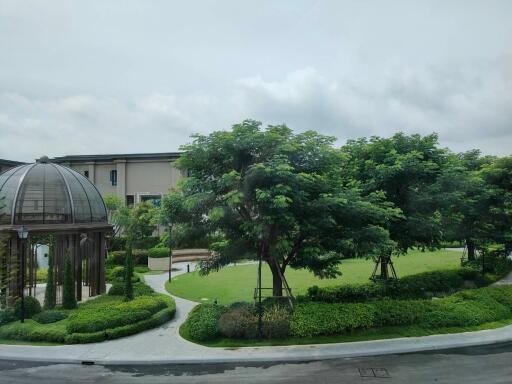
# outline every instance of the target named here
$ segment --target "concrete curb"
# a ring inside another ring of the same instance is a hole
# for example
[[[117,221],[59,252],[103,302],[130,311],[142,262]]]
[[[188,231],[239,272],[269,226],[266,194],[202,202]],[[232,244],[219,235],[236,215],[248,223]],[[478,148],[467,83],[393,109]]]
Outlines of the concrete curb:
[[[195,356],[183,356],[165,359],[148,356],[144,359],[121,356],[117,357],[113,355],[104,357],[83,355],[50,357],[49,349],[60,347],[7,345],[2,345],[10,350],[0,350],[0,360],[24,361],[46,363],[72,363],[76,364],[91,363],[102,365],[184,365],[195,364],[287,362],[310,361],[395,354],[430,352],[440,352],[451,349],[497,344],[512,342],[512,324],[498,329],[452,334],[356,342],[329,344],[323,344],[292,346],[224,348],[216,348],[200,347]],[[32,354],[38,350],[43,353]],[[31,353],[26,354],[28,348]]]

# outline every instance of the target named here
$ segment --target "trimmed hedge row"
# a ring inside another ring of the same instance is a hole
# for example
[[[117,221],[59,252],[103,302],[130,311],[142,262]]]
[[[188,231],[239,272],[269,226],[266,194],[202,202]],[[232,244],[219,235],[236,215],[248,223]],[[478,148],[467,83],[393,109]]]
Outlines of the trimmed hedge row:
[[[472,326],[512,317],[512,286],[497,286],[485,288],[461,291],[445,298],[434,300],[395,300],[389,299],[364,303],[353,303],[345,304],[313,302],[298,303],[292,316],[290,327],[291,335],[299,337],[306,337],[310,336],[344,334],[359,329],[395,325],[408,325],[417,324],[426,328]]]
[[[170,248],[166,247],[156,247],[148,250],[148,257],[155,258],[168,258],[171,251]]]
[[[485,284],[479,279],[480,275],[477,270],[468,268],[461,269],[432,271],[413,275],[406,276],[395,281],[385,282],[372,282],[364,284],[349,284],[345,285],[321,288],[317,286],[310,287],[307,294],[310,300],[331,303],[351,303],[362,302],[378,298],[395,298],[410,299],[429,298],[435,295],[451,293],[454,291],[463,287],[466,281],[471,281],[477,286]]]
[[[125,262],[125,256],[126,254],[124,250],[120,251],[112,251],[108,253],[107,260],[107,265],[113,266],[117,265],[120,266],[124,266]],[[146,249],[132,249],[132,253],[134,265],[142,265],[147,266],[148,250]]]
[[[141,282],[133,283],[133,292],[135,297],[142,296],[150,295],[154,293],[154,290],[149,286]],[[124,283],[119,282],[115,282],[108,291],[108,295],[115,296],[124,296]]]
[[[68,334],[65,338],[65,342],[70,344],[85,343],[100,342],[106,340],[111,340],[135,334],[161,325],[173,318],[176,310],[175,305],[170,306],[172,307],[165,308],[154,314],[150,317],[144,320],[135,323],[113,328],[108,328],[102,331],[87,333],[78,333]]]
[[[71,334],[76,333],[92,333],[105,330],[111,328],[115,328],[139,322],[149,318],[155,313],[167,307],[172,304],[172,299],[163,295],[157,295],[153,296],[140,296],[131,301],[125,302],[115,305],[89,309],[84,308],[71,314],[68,319],[66,327],[67,332]]]

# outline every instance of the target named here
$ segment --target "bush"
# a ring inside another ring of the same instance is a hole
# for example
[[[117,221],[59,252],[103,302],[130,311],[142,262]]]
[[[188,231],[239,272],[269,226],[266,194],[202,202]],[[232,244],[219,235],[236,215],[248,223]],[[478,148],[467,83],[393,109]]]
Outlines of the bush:
[[[134,283],[133,287],[134,297],[141,296],[150,295],[155,293],[153,289],[147,285],[141,282],[137,282],[139,283]],[[108,295],[115,296],[124,296],[124,283],[120,282],[115,282],[108,291]]]
[[[17,318],[13,309],[6,309],[4,310],[0,310],[0,326],[14,321],[18,319]]]
[[[456,270],[443,270],[428,272],[407,276],[395,281],[370,283],[355,285],[356,284],[321,288],[314,286],[308,289],[308,296],[311,300],[316,301],[335,303],[353,302],[362,302],[379,298],[393,298],[412,299],[429,298],[435,295],[452,293],[454,291],[463,287],[465,280],[469,278],[475,279],[478,277],[469,269],[464,268]]]
[[[334,304],[314,302],[305,302],[297,305],[291,321],[291,333],[295,336],[308,336],[338,334],[349,332],[354,329],[362,329],[370,327],[405,325],[417,324],[426,328],[460,327],[473,326],[508,318],[512,317],[512,286],[495,286],[484,288],[460,291],[450,296],[435,300],[396,300],[390,299],[370,302],[366,304]]]
[[[62,307],[65,309],[73,309],[77,307],[77,302],[75,294],[75,289],[74,270],[71,261],[71,256],[66,253],[65,258],[64,275],[63,282]]]
[[[160,248],[152,248],[148,250],[148,257],[155,258],[168,258],[170,253],[170,248],[166,247],[162,247]]]
[[[27,319],[24,323],[18,322],[8,324],[0,327],[0,338],[13,340],[36,341],[63,343],[66,336],[66,331],[59,327],[55,327],[54,324],[43,325],[29,319]]]
[[[213,339],[218,335],[218,321],[221,316],[226,310],[226,308],[222,306],[214,304],[200,304],[191,311],[186,321],[186,323],[190,336],[193,340],[202,341]]]
[[[309,303],[302,303],[297,305],[291,319],[290,326],[290,331],[291,335],[301,337],[324,335],[342,334],[357,329],[362,329],[371,327],[374,322],[374,309],[372,305],[368,304],[331,304],[325,303],[311,302]]]
[[[107,261],[107,265],[113,266],[117,265],[124,266],[125,262],[125,250],[116,250],[118,251],[113,251],[108,254]],[[148,250],[140,249],[133,249],[132,254],[134,265],[148,266],[147,265]]]
[[[64,319],[68,317],[68,316],[65,312],[54,310],[47,310],[36,314],[32,319],[41,324],[48,324],[56,322]]]
[[[152,296],[140,296],[131,301],[111,305],[86,307],[82,307],[80,311],[76,311],[69,316],[67,327],[68,333],[90,333],[126,325],[138,322],[148,318],[153,314],[169,306],[175,306],[172,298],[162,295],[156,295]]]
[[[288,336],[290,331],[290,312],[285,308],[279,305],[275,305],[264,312],[262,320],[263,324],[263,333],[266,338],[273,339],[280,338],[284,338]]]
[[[421,300],[394,300],[384,299],[386,300],[372,302],[375,311],[374,314],[374,326],[390,326],[415,324],[425,317],[431,307],[431,301]]]
[[[24,305],[25,309],[24,313],[26,320],[32,317],[37,313],[41,312],[41,306],[39,302],[36,298],[30,296],[24,297]],[[18,319],[21,319],[21,305],[22,301],[20,297],[15,303],[15,314]]]
[[[235,302],[229,305],[229,310],[239,309],[243,309],[255,315],[257,315],[258,311],[258,307],[253,304],[248,302]]]
[[[111,270],[110,271],[110,277],[112,280],[116,280],[123,281],[124,279],[125,271],[125,267],[123,266],[116,266]]]
[[[257,337],[258,331],[258,318],[248,310],[243,308],[236,308],[223,313],[218,320],[218,328],[220,333],[224,336],[231,338],[242,338],[249,339]]]

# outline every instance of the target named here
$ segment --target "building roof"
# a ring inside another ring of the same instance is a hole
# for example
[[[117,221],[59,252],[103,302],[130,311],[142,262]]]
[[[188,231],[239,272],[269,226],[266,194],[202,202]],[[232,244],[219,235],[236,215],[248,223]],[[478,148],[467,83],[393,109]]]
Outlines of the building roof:
[[[11,160],[1,159],[0,160],[0,165],[9,166],[14,166],[26,164],[26,163]]]
[[[56,163],[69,162],[79,162],[102,161],[127,160],[137,159],[138,160],[172,159],[176,159],[181,156],[181,152],[167,152],[163,153],[146,153],[124,154],[110,154],[88,155],[71,155],[56,157],[51,159],[51,161]]]
[[[100,194],[92,183],[86,178],[72,169],[56,164],[50,163],[47,157],[43,157],[37,163],[21,165],[0,174],[0,225],[24,225],[85,224],[96,223],[107,224],[107,214],[105,205]]]

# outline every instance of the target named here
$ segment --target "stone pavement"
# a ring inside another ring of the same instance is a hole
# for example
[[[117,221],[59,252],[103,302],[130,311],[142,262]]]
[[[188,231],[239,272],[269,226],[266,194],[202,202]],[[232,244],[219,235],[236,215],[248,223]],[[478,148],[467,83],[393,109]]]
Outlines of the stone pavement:
[[[76,363],[88,361],[106,365],[125,364],[178,364],[232,362],[297,361],[319,360],[346,357],[369,356],[446,349],[499,343],[512,341],[512,325],[497,329],[455,334],[344,343],[315,345],[260,347],[226,348],[211,348],[198,345],[185,340],[179,336],[178,328],[186,318],[187,314],[197,303],[176,297],[177,311],[175,318],[161,327],[128,337],[116,340],[99,343],[77,345],[47,346],[0,345],[0,360],[15,360]],[[159,292],[165,293],[164,284],[167,278],[167,273],[159,275],[145,275],[146,282]],[[174,275],[186,272],[186,263],[176,266],[180,268]]]

